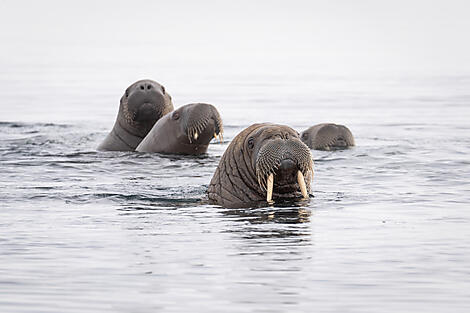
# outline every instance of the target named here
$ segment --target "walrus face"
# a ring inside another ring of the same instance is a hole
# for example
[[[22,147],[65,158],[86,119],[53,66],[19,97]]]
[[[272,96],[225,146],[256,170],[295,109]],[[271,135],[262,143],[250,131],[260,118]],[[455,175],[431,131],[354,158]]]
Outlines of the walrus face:
[[[180,141],[187,144],[207,144],[214,138],[219,138],[222,142],[223,134],[223,125],[218,111],[214,106],[206,103],[194,103],[192,104],[188,104],[171,113],[171,118],[172,122],[177,125],[176,130],[177,128],[176,134]]]
[[[301,196],[308,199],[310,188],[310,182],[313,176],[313,163],[311,154],[309,148],[300,141],[298,133],[289,127],[280,125],[268,125],[257,130],[245,139],[245,145],[247,153],[250,157],[252,165],[255,171],[258,185],[261,190],[266,191],[266,199],[269,203],[274,198],[286,199],[287,198],[297,198]]]
[[[187,144],[207,144],[214,138],[219,138],[222,142],[223,136],[223,126],[221,118],[216,108],[210,104],[202,103],[195,103],[186,105],[173,112],[171,118],[173,121],[179,125],[179,131],[176,133],[181,141]]]
[[[151,80],[140,80],[128,87],[121,99],[121,108],[123,116],[129,125],[137,129],[143,129],[146,135],[158,119],[173,109],[171,102],[171,97],[166,92],[164,87],[156,82]]]
[[[351,146],[355,145],[353,136],[349,129],[343,125],[339,125],[330,123],[326,123],[313,126],[305,131],[301,135],[301,140],[311,148],[319,150],[332,150],[345,149]]]
[[[313,177],[313,162],[310,150],[300,139],[298,133],[288,126],[265,123],[252,125],[240,132],[232,141],[224,153],[212,178],[207,192],[210,201],[226,207],[241,207],[254,204],[265,199],[269,203],[275,200],[302,198],[309,199],[310,183]]]

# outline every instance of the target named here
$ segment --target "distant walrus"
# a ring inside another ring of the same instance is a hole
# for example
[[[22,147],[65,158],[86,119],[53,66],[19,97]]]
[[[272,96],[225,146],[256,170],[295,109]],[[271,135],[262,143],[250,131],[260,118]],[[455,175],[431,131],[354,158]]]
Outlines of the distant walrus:
[[[302,132],[301,136],[301,140],[310,148],[318,150],[329,150],[344,149],[351,146],[355,146],[354,138],[351,132],[348,128],[344,126],[331,123],[321,123],[313,126]]]
[[[266,123],[252,125],[238,134],[229,145],[222,157],[208,188],[208,197],[211,202],[226,207],[248,206],[259,201],[266,201],[301,198],[309,198],[310,184],[313,177],[313,162],[310,150],[300,139],[298,133],[288,126]]]
[[[155,81],[149,80],[141,80],[136,82],[127,88],[123,96],[121,97],[119,111],[113,128],[101,144],[99,145],[98,150],[126,151],[134,151],[135,149],[152,128],[156,121],[169,112],[173,111],[173,106],[170,95],[166,92],[164,87]]]
[[[218,138],[222,139],[223,130],[222,121],[216,108],[212,105],[204,103],[194,103],[185,105],[181,107],[157,121],[151,130],[141,143],[137,146],[136,151],[143,152],[155,152],[169,154],[192,154],[196,155],[205,153],[212,138]]]

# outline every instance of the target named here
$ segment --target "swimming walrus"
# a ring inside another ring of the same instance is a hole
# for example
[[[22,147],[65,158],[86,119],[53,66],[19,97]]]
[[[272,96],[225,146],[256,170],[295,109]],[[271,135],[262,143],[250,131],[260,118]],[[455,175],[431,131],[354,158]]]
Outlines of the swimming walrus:
[[[157,121],[151,130],[138,146],[135,151],[144,152],[155,152],[167,154],[191,154],[196,155],[205,153],[212,138],[218,138],[222,141],[223,129],[222,121],[216,108],[212,105],[205,103],[192,103],[181,107]]]
[[[309,148],[319,150],[329,150],[344,149],[351,146],[355,145],[354,137],[349,129],[343,125],[341,125],[330,123],[321,123],[313,126],[304,131],[301,135],[301,139]]]
[[[252,125],[238,134],[229,145],[222,157],[208,188],[208,197],[211,202],[225,207],[248,206],[260,201],[270,202],[284,199],[309,198],[310,184],[313,177],[313,162],[310,150],[300,139],[298,133],[288,126],[266,123]]]
[[[156,82],[151,80],[139,80],[128,87],[120,100],[120,105],[117,117],[113,128],[104,140],[98,147],[98,150],[123,151],[134,151],[139,144],[152,128],[156,121],[169,112],[173,111],[173,106],[170,95],[168,94],[163,86]]]

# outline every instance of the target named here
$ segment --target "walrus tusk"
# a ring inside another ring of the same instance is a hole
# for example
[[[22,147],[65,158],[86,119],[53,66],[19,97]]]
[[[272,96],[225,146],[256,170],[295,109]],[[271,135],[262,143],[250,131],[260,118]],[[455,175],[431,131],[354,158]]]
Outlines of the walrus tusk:
[[[306,186],[305,182],[304,177],[301,171],[299,169],[297,177],[298,183],[300,187],[303,198],[308,199],[309,197]]]
[[[267,202],[272,202],[273,185],[274,177],[272,173],[271,173],[268,178],[267,181]]]
[[[199,136],[197,131],[196,133],[195,131],[194,135],[194,139],[197,140],[198,136]]]
[[[215,132],[214,134],[214,138],[217,140],[218,140],[218,136]]]

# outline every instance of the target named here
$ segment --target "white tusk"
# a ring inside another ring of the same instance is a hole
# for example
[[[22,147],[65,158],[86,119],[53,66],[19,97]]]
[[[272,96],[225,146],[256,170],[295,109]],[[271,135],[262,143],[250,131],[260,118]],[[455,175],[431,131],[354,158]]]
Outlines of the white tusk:
[[[215,132],[214,134],[214,138],[217,140],[218,140],[218,136]]]
[[[308,199],[309,197],[306,186],[305,182],[304,177],[301,171],[299,169],[297,177],[298,183],[300,187],[303,197],[303,198]]]
[[[194,134],[194,138],[196,141],[198,137],[198,133],[196,131]]]
[[[272,198],[273,188],[274,177],[272,173],[268,176],[267,183],[267,202],[272,202]]]

